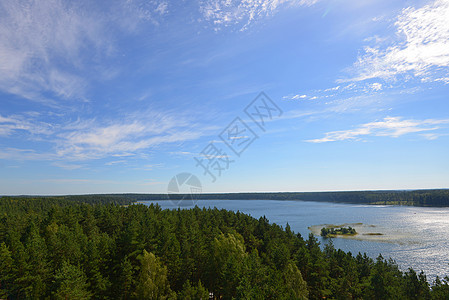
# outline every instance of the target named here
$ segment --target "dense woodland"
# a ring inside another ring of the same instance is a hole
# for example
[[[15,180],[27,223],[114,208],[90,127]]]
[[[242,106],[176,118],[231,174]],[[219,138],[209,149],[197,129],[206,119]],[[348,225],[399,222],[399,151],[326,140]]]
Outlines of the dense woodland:
[[[84,196],[39,198],[27,197],[0,197],[0,299],[208,299],[210,291],[218,299],[445,299],[449,299],[449,278],[437,279],[430,288],[425,275],[411,270],[402,273],[393,261],[379,257],[374,260],[362,254],[351,254],[335,249],[331,243],[321,248],[316,238],[311,235],[305,238],[291,231],[288,225],[284,228],[271,223],[265,218],[255,219],[243,213],[215,209],[163,210],[157,205],[130,204],[129,198],[110,196]]]
[[[194,195],[194,199],[203,200],[280,200],[334,202],[341,203],[364,204],[401,205],[428,206],[449,206],[449,189],[436,189],[434,190],[415,190],[403,191],[399,190],[395,191],[356,191],[334,192],[290,192],[268,193],[227,193],[209,194],[203,193]],[[128,199],[132,201],[157,200],[167,200],[167,194],[122,194],[120,195],[104,195],[110,197],[120,197]],[[189,195],[170,195],[171,199],[180,199]]]

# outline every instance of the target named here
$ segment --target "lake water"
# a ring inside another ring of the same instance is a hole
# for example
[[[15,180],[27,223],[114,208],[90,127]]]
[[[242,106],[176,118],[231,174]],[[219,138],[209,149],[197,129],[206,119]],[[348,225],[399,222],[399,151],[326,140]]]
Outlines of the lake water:
[[[366,252],[370,257],[375,258],[381,253],[385,258],[392,257],[403,271],[411,267],[418,272],[423,270],[431,282],[437,275],[441,277],[449,276],[449,208],[436,208],[418,207],[339,204],[322,202],[259,200],[200,200],[195,204],[200,207],[224,209],[243,212],[257,218],[265,215],[271,222],[284,226],[288,223],[293,231],[298,232],[306,239],[311,231],[309,227],[314,226],[318,230],[325,224],[351,224],[359,233],[354,239],[340,238],[333,238],[334,246],[345,251],[350,251],[354,254]],[[157,203],[164,209],[171,209],[178,207],[170,201],[144,201],[145,204]],[[366,235],[366,233],[382,233],[381,236]],[[317,236],[321,243],[327,240]]]

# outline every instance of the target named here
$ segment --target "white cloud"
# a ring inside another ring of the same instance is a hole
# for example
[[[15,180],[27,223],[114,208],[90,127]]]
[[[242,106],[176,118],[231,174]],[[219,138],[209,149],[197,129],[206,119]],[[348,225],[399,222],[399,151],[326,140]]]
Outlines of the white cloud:
[[[0,148],[0,159],[19,161],[34,160],[48,160],[57,158],[54,154],[44,153],[39,153],[37,152],[33,149],[23,149],[17,148],[10,147],[6,148]]]
[[[176,151],[174,152],[170,152],[171,155],[188,156],[194,156],[198,154],[199,153],[184,151]]]
[[[419,134],[428,140],[435,140],[442,136],[448,136],[449,134],[447,133],[428,133],[424,134]]]
[[[54,165],[66,169],[74,169],[79,167],[72,162],[112,157],[117,158],[114,163],[123,158],[135,156],[144,157],[148,151],[156,147],[167,144],[179,143],[197,139],[210,133],[212,128],[192,123],[189,116],[181,114],[163,113],[152,111],[144,111],[125,115],[119,120],[102,120],[90,119],[86,120],[80,119],[65,124],[56,122],[52,125],[39,121],[39,117],[46,116],[35,115],[31,112],[22,115],[0,116],[0,137],[10,138],[9,145],[16,143],[22,145],[24,141],[39,143],[39,147],[34,150],[11,146],[4,148],[0,147],[0,159],[54,161]]]
[[[113,74],[117,75],[119,71],[103,63],[116,52],[115,35],[121,32],[131,33],[143,22],[158,23],[161,16],[168,13],[168,2],[156,0],[148,1],[132,0],[107,3],[103,6],[98,2],[86,2],[54,0],[26,0],[24,1],[0,1],[0,90],[15,95],[52,106],[60,106],[59,100],[73,99],[86,100],[85,95],[94,74],[96,80],[100,77],[107,79]]]
[[[43,182],[57,184],[83,184],[87,183],[92,184],[101,184],[99,185],[106,184],[121,185],[125,184],[129,184],[130,183],[125,181],[105,180],[84,179],[69,179],[71,178],[66,179],[62,179],[58,178],[59,179],[48,179],[34,180],[38,182]]]
[[[157,163],[155,164],[150,164],[135,166],[130,166],[131,169],[136,170],[152,171],[156,169],[161,169],[165,167],[164,163]]]
[[[440,78],[436,78],[434,81],[438,82],[442,82],[446,84],[449,84],[449,77],[444,77]]]
[[[304,99],[308,96],[306,95],[299,95],[299,94],[294,96],[290,99],[295,100],[300,99]]]
[[[435,79],[434,76],[441,77],[441,73],[448,75],[449,59],[449,0],[437,0],[420,8],[409,7],[403,10],[394,24],[396,28],[396,41],[392,44],[384,46],[384,40],[378,41],[374,47],[366,47],[363,54],[358,59],[352,68],[356,75],[348,80],[340,80],[341,82],[348,81],[359,81],[374,78],[381,78],[387,80],[394,80],[400,75],[404,76],[405,80],[409,76],[428,81]]]
[[[119,164],[124,164],[128,161],[124,160],[117,160],[115,161],[111,161],[104,164],[107,166],[111,166]]]
[[[200,6],[200,10],[206,20],[212,22],[217,30],[224,26],[224,27],[236,24],[243,24],[241,30],[245,30],[252,22],[264,17],[274,14],[280,7],[305,6],[311,6],[319,0],[204,0]]]
[[[58,134],[57,147],[57,156],[78,160],[93,159],[111,156],[127,156],[131,153],[136,153],[142,150],[157,146],[161,144],[179,142],[191,140],[199,138],[203,134],[201,130],[192,128],[188,128],[188,123],[180,117],[172,117],[154,113],[149,113],[136,119],[136,115],[126,118],[122,122],[105,125],[101,125],[92,120],[85,122],[76,121],[73,125],[65,127],[70,129]],[[91,125],[86,127],[84,122]]]
[[[116,15],[120,18],[115,20],[117,23],[128,31],[133,31],[137,30],[139,25],[142,25],[142,22],[149,22],[155,25],[159,25],[162,20],[164,15],[168,14],[169,10],[169,5],[168,1],[162,0],[128,0],[120,2],[123,4],[116,7],[114,13]]]
[[[51,165],[67,170],[72,170],[79,169],[83,167],[83,165],[75,164],[70,164],[59,162],[55,162]]]
[[[155,8],[155,12],[159,13],[161,15],[167,14],[168,12],[168,3],[166,2],[160,2],[162,3],[158,3],[158,5],[156,9]]]
[[[27,180],[26,183],[42,182],[46,183],[70,185],[75,184],[81,184],[104,185],[127,185],[146,186],[168,184],[165,182],[158,181],[155,179],[148,179],[136,181],[111,180],[92,179],[76,178],[69,178],[65,179],[55,178],[51,178],[49,179]]]
[[[382,84],[380,83],[376,83],[378,82],[370,84],[369,88],[370,87],[373,91],[378,91],[382,90]]]
[[[329,88],[324,90],[324,92],[334,91],[338,91],[340,88],[340,86],[336,86],[336,87]]]
[[[28,133],[34,135],[49,135],[53,133],[53,126],[47,123],[37,121],[30,117],[29,113],[28,116],[24,116],[14,115],[6,117],[0,116],[0,136],[6,137],[7,136],[11,136],[12,134],[16,134],[20,131]]]
[[[307,142],[318,143],[349,140],[360,140],[361,137],[370,135],[375,136],[399,137],[406,134],[427,131],[431,131],[439,129],[438,124],[449,123],[449,119],[438,120],[434,119],[418,120],[403,120],[399,117],[387,117],[380,121],[372,122],[360,125],[360,126],[354,129],[338,131],[326,132],[325,137],[317,139],[307,140]],[[427,134],[426,139],[434,139],[439,136],[435,134]]]
[[[384,90],[384,85],[378,82],[359,82],[355,83],[353,82],[328,88],[309,91],[306,93],[309,95],[303,94],[291,94],[283,97],[283,99],[287,99],[296,100],[303,99],[316,100],[316,99],[329,101],[330,100],[336,99],[341,102],[355,97],[359,97],[362,95],[366,95],[371,96]]]
[[[41,92],[51,92],[63,98],[80,97],[86,80],[76,75],[68,73],[56,67],[55,61],[61,60],[73,67],[79,67],[80,61],[80,52],[82,47],[90,46],[94,49],[99,48],[104,50],[104,36],[97,20],[78,10],[74,7],[70,7],[59,0],[51,0],[47,1],[1,1],[0,9],[0,89],[10,93],[34,100],[44,101],[40,95]]]

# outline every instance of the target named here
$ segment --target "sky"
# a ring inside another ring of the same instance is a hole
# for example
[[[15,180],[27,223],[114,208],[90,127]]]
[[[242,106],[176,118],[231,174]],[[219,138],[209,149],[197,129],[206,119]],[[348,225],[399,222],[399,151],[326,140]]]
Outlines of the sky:
[[[0,0],[0,195],[42,195],[108,193],[166,193],[171,179],[179,179],[180,191],[189,191],[191,187],[182,178],[197,178],[203,192],[323,191],[449,188],[449,0],[375,0],[346,1],[340,0],[197,0],[32,1]]]

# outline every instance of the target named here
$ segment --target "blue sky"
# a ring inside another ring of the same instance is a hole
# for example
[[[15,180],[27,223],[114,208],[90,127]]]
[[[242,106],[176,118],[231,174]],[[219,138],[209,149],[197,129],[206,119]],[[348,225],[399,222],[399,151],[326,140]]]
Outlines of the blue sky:
[[[178,173],[189,172],[199,177],[204,192],[359,190],[388,189],[449,188],[449,1],[392,1],[292,0],[105,1],[0,1],[0,194],[67,194],[135,192],[142,193],[166,193],[169,180]],[[244,110],[259,106],[264,124],[262,128]],[[257,96],[265,91],[265,108]],[[235,153],[231,147],[241,147]]]

